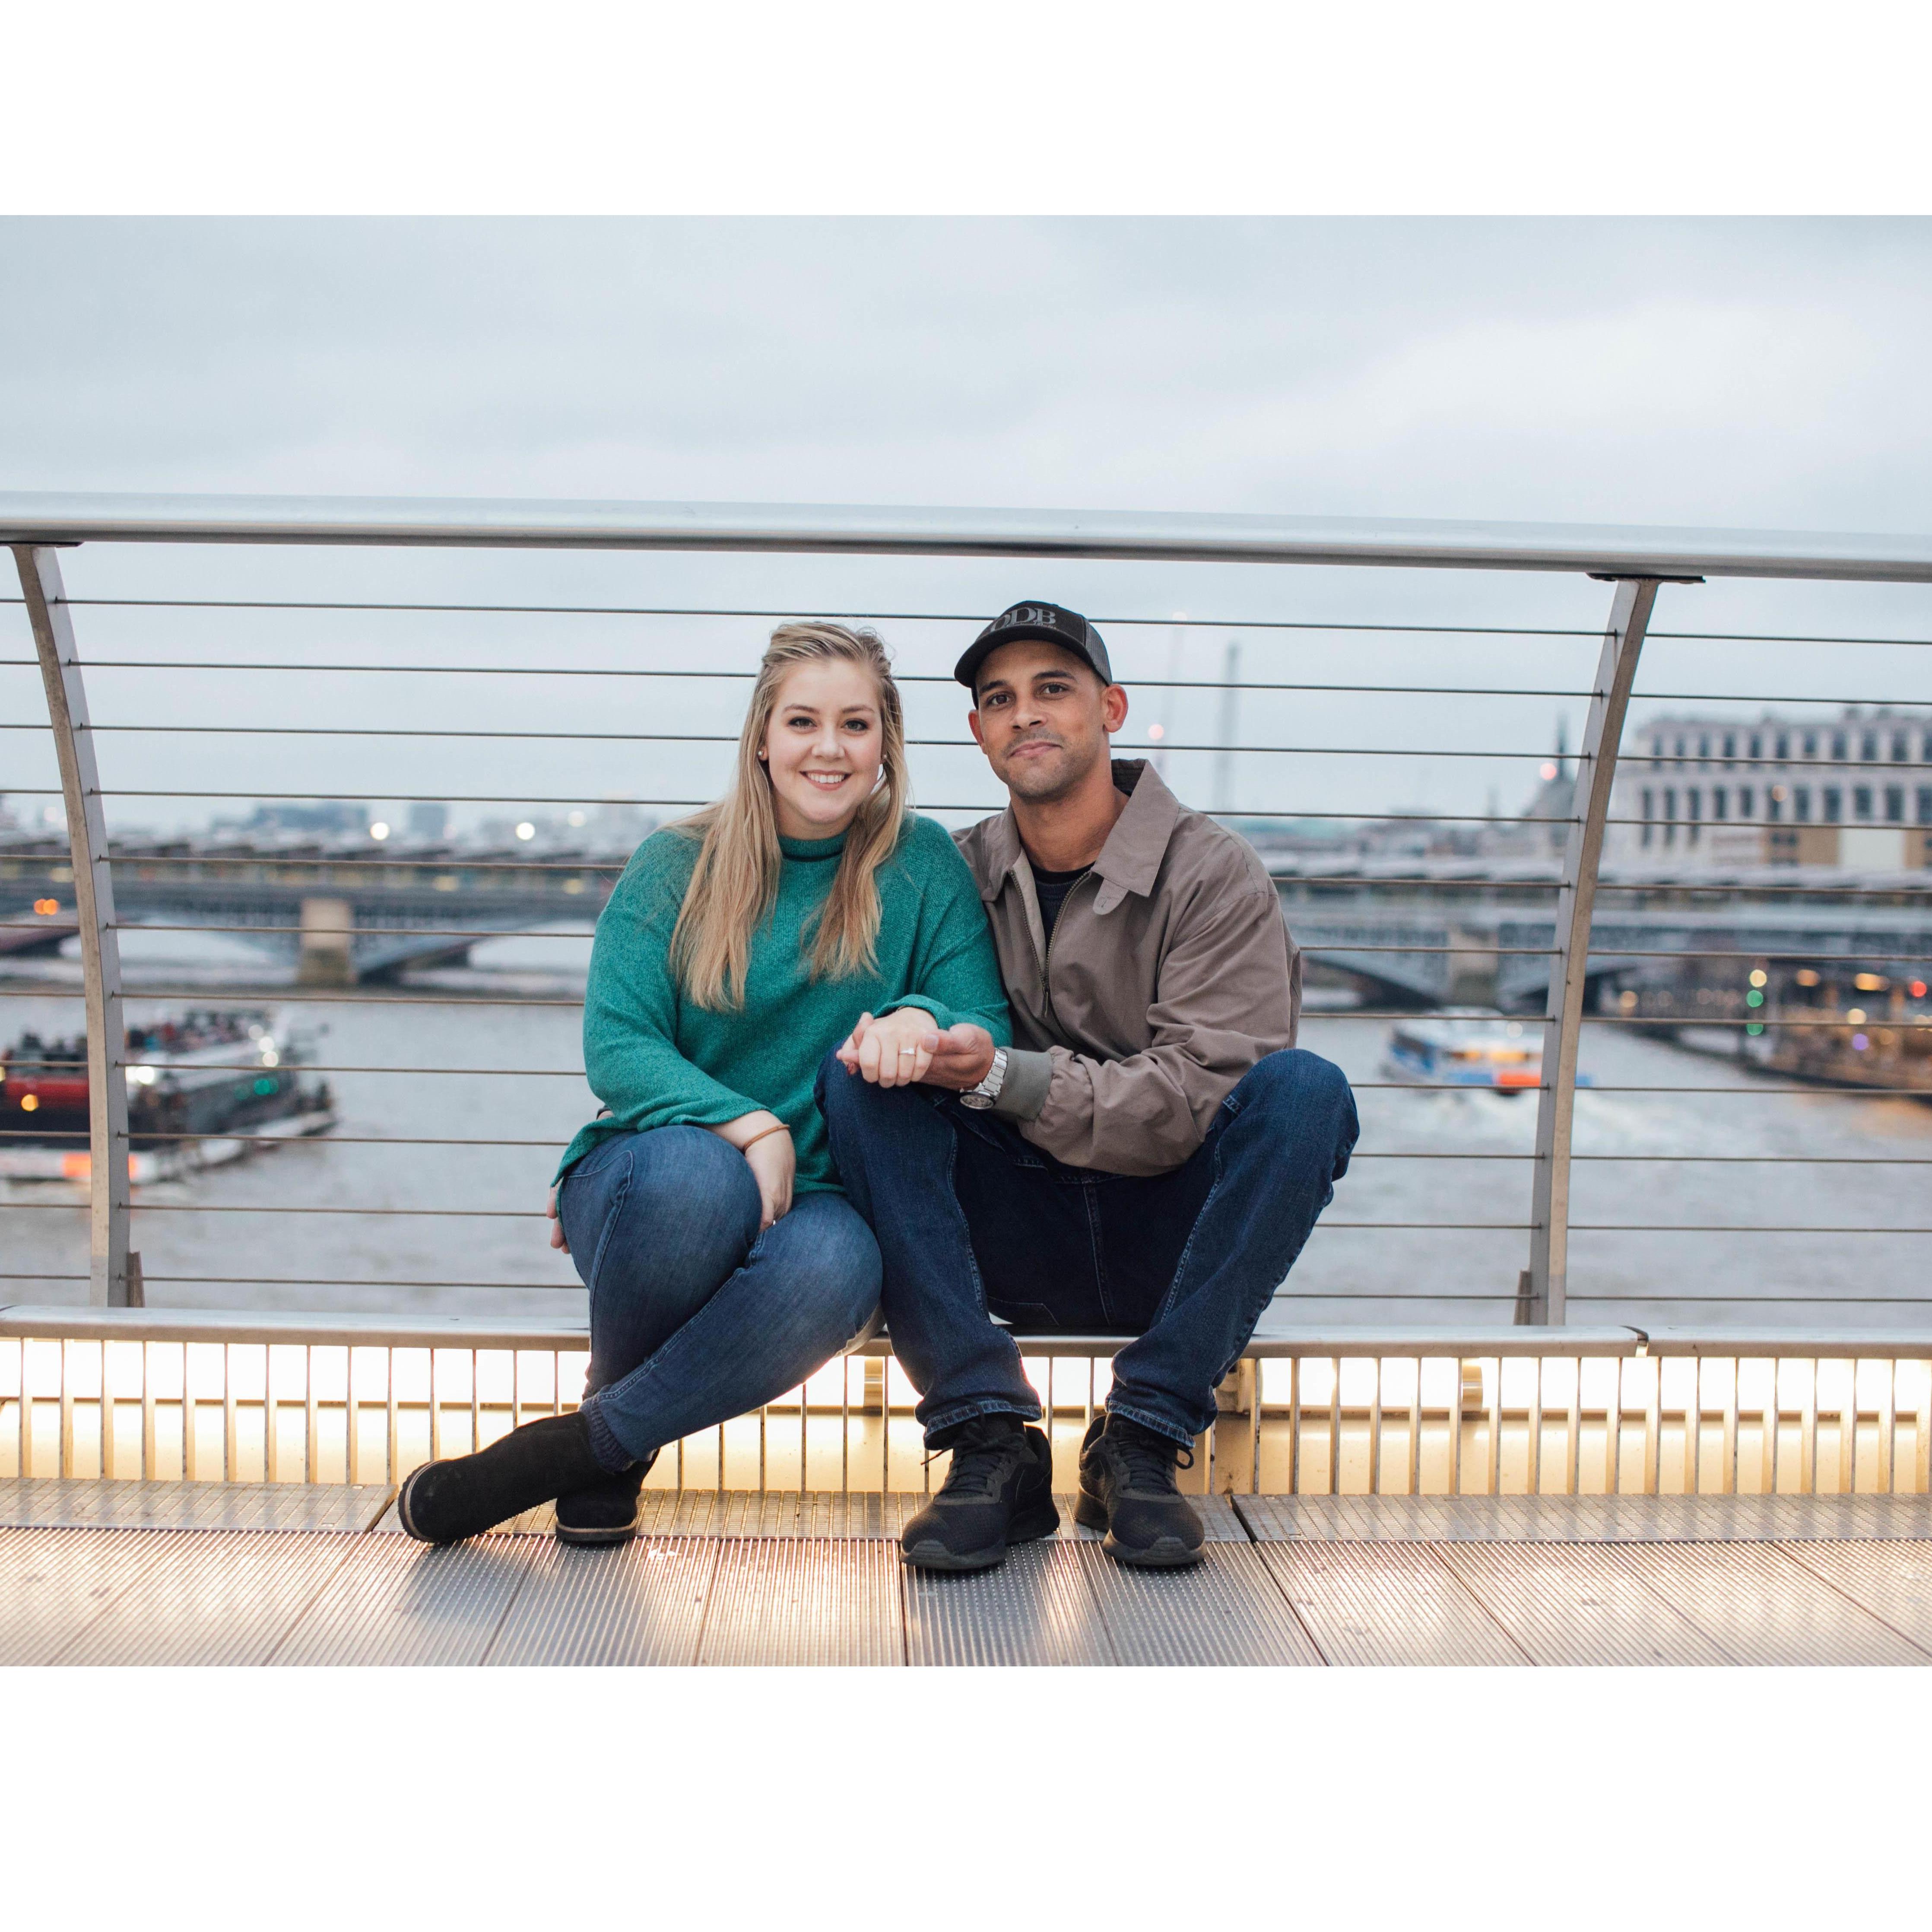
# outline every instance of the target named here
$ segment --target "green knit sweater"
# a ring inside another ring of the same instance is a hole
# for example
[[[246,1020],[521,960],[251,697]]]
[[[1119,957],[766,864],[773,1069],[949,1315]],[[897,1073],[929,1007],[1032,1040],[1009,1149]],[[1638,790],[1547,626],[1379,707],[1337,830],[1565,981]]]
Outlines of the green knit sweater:
[[[973,877],[948,832],[934,821],[914,817],[878,878],[881,906],[874,973],[813,981],[808,955],[816,918],[832,887],[844,840],[780,841],[784,859],[776,906],[752,940],[742,1010],[708,1011],[688,1000],[669,967],[668,946],[699,848],[696,838],[667,828],[640,845],[598,920],[588,976],[584,1038],[588,1084],[610,1112],[580,1130],[560,1163],[559,1176],[609,1134],[684,1124],[713,1126],[764,1108],[786,1121],[796,1149],[796,1191],[836,1189],[838,1184],[813,1089],[823,1057],[847,1036],[861,1012],[914,1005],[930,1012],[941,1028],[962,1020],[986,1027],[998,1044],[1010,1043],[1008,1012],[986,916]]]

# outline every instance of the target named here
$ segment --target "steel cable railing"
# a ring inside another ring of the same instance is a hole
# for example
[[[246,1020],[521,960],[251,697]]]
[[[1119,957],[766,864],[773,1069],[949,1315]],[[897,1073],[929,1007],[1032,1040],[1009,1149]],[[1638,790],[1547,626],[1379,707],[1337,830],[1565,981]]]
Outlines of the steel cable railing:
[[[1284,854],[1275,867],[1285,891],[1306,894],[1317,904],[1325,892],[1422,890],[1443,896],[1438,911],[1454,917],[1459,884],[1503,904],[1505,895],[1558,895],[1556,943],[1551,946],[1466,944],[1448,935],[1440,945],[1368,938],[1355,944],[1305,944],[1303,949],[1312,964],[1358,956],[1390,960],[1432,953],[1445,958],[1550,959],[1562,974],[1565,962],[1578,962],[1588,944],[1588,924],[1562,910],[1588,874],[1588,890],[1679,899],[1722,892],[1743,899],[1802,895],[1823,903],[1911,900],[1909,889],[1784,881],[1634,879],[1602,873],[1598,856],[1570,854],[1540,862],[1558,876],[1459,880],[1440,871],[1398,867],[1380,874],[1365,863],[1353,874],[1311,869],[1312,854]],[[1566,1128],[1556,1147],[1540,1132],[1538,1148],[1526,1151],[1464,1148],[1362,1149],[1362,1160],[1408,1165],[1437,1160],[1527,1162],[1545,1177],[1528,1219],[1443,1220],[1393,1214],[1371,1220],[1324,1221],[1339,1232],[1524,1233],[1544,1238],[1556,1222],[1568,1233],[1613,1235],[1655,1230],[1570,1216],[1568,1199],[1547,1201],[1546,1179],[1551,1168],[1654,1160],[1675,1167],[1768,1167],[1790,1161],[1816,1167],[1907,1167],[1926,1162],[1877,1156],[1658,1154],[1630,1156],[1570,1149]],[[310,849],[241,854],[139,854],[124,848],[103,852],[112,868],[206,868],[211,873],[282,866],[307,868],[303,882],[325,891],[324,874],[332,867],[391,878],[438,867],[451,872],[574,874],[586,880],[608,881],[623,862],[590,857],[471,859],[456,853],[377,857],[359,850]],[[456,729],[442,724],[421,731],[389,726],[122,723],[80,728],[91,738],[352,739],[484,742],[723,746],[736,741],[726,732]],[[749,672],[639,666],[272,662],[257,657],[230,662],[214,658],[105,656],[87,662],[87,671],[200,673],[310,671],[351,676],[414,673],[445,676],[745,680]],[[334,600],[76,598],[64,601],[70,609],[336,612],[407,616],[430,614],[596,617],[699,617],[726,620],[798,615],[796,612],[757,613],[716,606],[436,604]],[[1192,692],[1252,692],[1385,698],[1590,700],[1594,717],[1603,711],[1606,688],[1601,675],[1592,690],[1532,684],[1338,683],[1286,680],[1132,677],[1136,688]],[[1312,620],[1108,617],[1096,622],[1131,630],[1344,634],[1391,638],[1486,638],[1548,640],[1603,639],[1601,628],[1558,626],[1336,623]],[[1172,738],[1150,749],[1167,754],[1253,758],[1436,759],[1515,763],[1546,760],[1547,752],[1516,749],[1480,751],[1457,746],[1342,746],[1333,742],[1245,744],[1222,735],[1196,740]],[[329,989],[276,989],[274,998],[322,1004],[572,1010],[581,1001],[541,993],[528,998],[444,987],[386,990],[356,985]],[[276,1213],[436,1220],[523,1220],[542,1217],[526,1210],[340,1207],[146,1202],[133,1203],[134,1213]],[[1579,783],[1580,810],[1573,814],[1427,812],[1418,822],[1450,827],[1498,827],[1576,838],[1580,831],[1646,823],[1585,804],[1585,788]],[[328,795],[347,805],[600,806],[612,802],[607,794],[594,796],[540,794],[513,798],[467,791],[348,793],[331,788]],[[355,937],[454,940],[559,938],[557,932],[526,922],[514,926],[358,924]],[[1865,1094],[1870,1088],[1809,1082],[1780,1085],[1758,1082],[1747,1088],[1611,1081],[1594,1084],[1589,1091],[1608,1094]],[[93,796],[101,801],[248,800],[271,806],[314,799],[315,792],[96,786]],[[300,939],[302,926],[236,923],[217,916],[200,922],[128,920],[104,922],[103,934],[138,932],[224,934],[250,938]],[[1588,1025],[1655,1030],[1655,1016],[1587,1012],[1580,1001],[1544,1020],[1546,1065]],[[338,1066],[315,1061],[313,1071],[364,1078],[389,1072],[424,1078],[448,1074],[581,1079],[581,1073],[569,1069],[376,1066],[350,1059]],[[332,1137],[339,1145],[556,1149],[559,1139],[339,1134]],[[1811,636],[1796,633],[1648,632],[1650,639],[1709,642],[1922,644],[1923,639]],[[1400,814],[1291,809],[1272,800],[1268,808],[1232,814],[1244,820],[1290,826],[1311,820],[1376,826],[1401,824]],[[1562,1255],[1532,1256],[1534,1312],[1560,1319],[1562,1297],[1567,1262]],[[157,1275],[146,1277],[153,1283],[327,1286],[324,1277]],[[1844,1234],[1854,1230],[1813,1226],[1798,1222],[1762,1227],[1688,1221],[1664,1233]],[[1483,1295],[1390,1290],[1376,1300],[1522,1304],[1523,1283]],[[1616,946],[1617,961],[1720,960],[1732,956],[1716,948]],[[982,620],[968,613],[897,611],[868,614],[872,622],[973,625]],[[1360,1092],[1455,1093],[1456,1082],[1357,1079]],[[1567,1075],[1562,1064],[1538,1086],[1539,1127],[1549,1124],[1563,1099]],[[1718,1295],[1601,1296],[1578,1288],[1578,1296],[1596,1306],[1624,1300],[1732,1303],[1739,1298]],[[1363,1001],[1345,1016],[1365,1023],[1401,1022],[1414,1017],[1413,1009]],[[142,998],[208,1000],[208,987],[153,982],[137,989]],[[1640,702],[1759,702],[1734,694],[1646,693]],[[974,748],[964,738],[919,736],[910,741],[921,752]],[[646,808],[686,809],[704,801],[694,798],[617,800]],[[62,988],[47,982],[33,988],[0,987],[0,994],[44,998],[61,996]],[[902,680],[910,686],[946,687],[952,682],[944,673],[911,671]],[[1697,1012],[1694,1022],[1701,1028],[1740,1028],[1755,1022]],[[1915,962],[1921,954],[1875,952],[1858,956],[1870,964]],[[364,1281],[367,1287],[436,1288],[459,1283],[383,1279]],[[1828,1031],[1837,1022],[1789,1016],[1778,1023],[1798,1030]],[[1598,770],[1607,768],[1617,752],[1614,739],[1594,746],[1588,755]],[[1750,953],[1754,961],[1810,961],[1816,954],[1802,951]],[[1622,762],[1671,766],[1678,760],[1633,749]],[[480,1288],[558,1288],[565,1282],[496,1282],[469,1284]],[[986,812],[994,800],[928,806],[945,812]],[[1916,1238],[1924,1229],[1869,1226],[1855,1232]],[[1703,762],[1744,768],[1774,764],[1777,760],[1736,758]],[[1659,827],[1711,824],[1676,818],[1647,821]],[[14,795],[52,798],[65,793],[20,787]],[[117,1057],[116,1072],[145,1064],[137,1056]],[[1912,761],[1887,760],[1889,772],[1922,769]],[[586,896],[579,920],[596,911],[596,899]],[[1307,1018],[1315,1025],[1330,1016],[1311,1007]],[[1764,826],[1778,821],[1753,820],[1727,824]],[[1291,926],[1300,900],[1288,899]],[[1438,1013],[1438,1021],[1477,1017]],[[1550,912],[1529,914],[1550,926]],[[22,668],[38,666],[38,659],[18,660]],[[180,1142],[212,1137],[181,1134]],[[1334,1299],[1318,1286],[1315,1299]],[[0,921],[0,932],[22,927]],[[1622,702],[1632,701],[1627,680]]]
[[[616,802],[640,807],[694,810],[711,801],[700,798],[635,797],[616,800],[578,794],[361,792],[332,792],[332,802],[355,804],[531,805],[586,807]],[[104,800],[146,799],[250,800],[260,802],[303,802],[314,799],[314,792],[279,792],[267,789],[170,789],[142,787],[104,790],[97,795]],[[1238,816],[1256,820],[1349,821],[1381,824],[1388,821],[1387,813],[1302,811],[1259,808],[1243,811]],[[1497,814],[1430,814],[1429,823],[1506,825],[1510,826],[1569,826],[1570,819],[1544,816],[1509,817]],[[984,814],[998,808],[998,800],[920,802],[927,811]],[[14,794],[25,796],[58,796],[52,788],[21,787]],[[360,863],[361,860],[338,858],[336,862]]]
[[[750,682],[755,674],[750,670],[666,667],[410,664],[232,659],[115,658],[89,656],[89,670],[201,670],[223,674],[286,671],[308,676],[318,674],[457,676],[466,678],[513,676],[552,680],[595,677]],[[1416,685],[1226,679],[1184,679],[1135,676],[1135,689],[1312,694],[1528,698],[1588,701],[1591,692],[1565,687]],[[1899,698],[1834,697],[1816,694],[1664,691],[1633,692],[1632,703],[1718,703],[1741,706],[1803,705],[1832,710],[1885,706],[1894,710],[1932,710],[1932,700]],[[952,688],[957,682],[947,673],[903,672],[896,676],[899,684]],[[0,668],[38,669],[32,658],[0,658]],[[404,611],[413,607],[331,604],[312,608],[347,610],[364,608]],[[1724,641],[1822,641],[1795,638],[1752,640],[1726,633]],[[1670,762],[1708,762],[1687,757]]]
[[[548,872],[573,873],[622,872],[623,860],[420,856],[391,858],[339,851],[328,854],[299,848],[268,850],[243,854],[116,852],[113,862],[130,866],[192,866],[202,869],[350,864],[362,871]],[[1560,879],[1474,874],[1473,859],[1456,859],[1460,872],[1414,874],[1293,869],[1299,862],[1290,856],[1274,861],[1275,877],[1283,884],[1342,890],[1400,886],[1432,888],[1445,893],[1489,890],[1508,892],[1557,891]],[[1599,891],[1756,896],[1798,893],[1829,902],[1842,897],[1910,897],[1912,890],[1903,885],[1856,887],[1834,883],[1784,883],[1755,878],[1742,883],[1722,872],[1707,873],[1701,878],[1599,879]],[[1402,823],[1384,814],[1319,814],[1244,811],[1241,818],[1327,817],[1358,820],[1372,816],[1376,823]],[[1524,820],[1478,814],[1474,822],[1508,824],[1571,823],[1565,820]],[[14,788],[8,796],[56,796],[46,788]],[[646,804],[678,802],[601,800],[596,802]],[[932,808],[985,812],[984,805]],[[314,794],[283,796],[311,800]],[[260,799],[267,794],[250,791],[243,796]]]
[[[750,683],[756,674],[748,670],[629,666],[571,666],[306,662],[251,660],[105,659],[89,657],[88,670],[203,670],[224,674],[286,671],[310,675],[324,674],[532,677],[545,680],[605,678]],[[1587,702],[1590,692],[1567,688],[1454,686],[1394,686],[1245,680],[1203,680],[1136,676],[1135,689],[1228,692],[1529,698]],[[906,673],[895,674],[901,686],[932,686],[956,692],[957,681],[946,673]],[[0,659],[0,668],[38,668],[32,659]]]
[[[549,604],[386,601],[73,597],[67,600],[74,608],[110,608],[310,611],[356,614],[559,615],[736,619],[773,622],[808,619],[870,622],[924,622],[978,626],[989,620],[992,612],[936,612],[927,610],[832,610],[706,606]],[[1165,617],[1100,614],[1091,620],[1111,627],[1221,632],[1232,629],[1398,635],[1493,636],[1597,640],[1602,634],[1595,627],[1528,626],[1190,616],[1178,614]],[[1834,634],[1652,630],[1654,640],[1932,646],[1932,638]],[[0,596],[0,604],[22,605],[23,598]]]
[[[197,725],[92,725],[94,735],[393,738],[416,740],[734,745],[735,733],[546,731],[356,726]],[[1156,748],[1163,752],[1307,757],[1421,758],[1545,763],[1550,754],[1544,750],[1473,749],[1457,747],[1252,744],[1162,740]],[[1670,828],[1682,826],[1783,830],[1810,821],[1777,819],[1612,818],[1606,823]],[[1822,769],[1900,773],[1932,770],[1932,759],[1890,759],[1870,765],[1838,763]],[[1770,757],[1713,756],[1691,761],[1704,768],[1784,768],[1792,761]],[[970,738],[907,738],[910,749],[979,750]],[[1667,754],[1620,753],[1620,764],[1681,768],[1688,760]],[[1490,814],[1485,823],[1565,823],[1557,820],[1528,820]],[[24,724],[0,724],[0,730],[32,730],[44,728]],[[196,796],[191,794],[122,794],[106,796]],[[206,794],[212,797],[262,794]],[[582,803],[574,800],[539,802]],[[469,802],[505,802],[502,799]]]

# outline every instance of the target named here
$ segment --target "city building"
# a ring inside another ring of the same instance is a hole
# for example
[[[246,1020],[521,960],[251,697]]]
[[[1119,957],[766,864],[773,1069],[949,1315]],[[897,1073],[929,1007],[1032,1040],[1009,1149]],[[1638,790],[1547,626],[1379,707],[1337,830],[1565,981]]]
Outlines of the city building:
[[[1932,713],[1852,706],[1828,716],[1764,713],[1753,719],[1710,712],[1659,714],[1627,728],[1613,789],[1606,856],[1619,865],[1820,865],[1868,872],[1932,867]]]
[[[338,800],[321,799],[312,800],[280,800],[258,803],[246,818],[216,816],[210,823],[211,836],[272,842],[292,838],[353,838],[366,836],[370,820],[367,806]]]

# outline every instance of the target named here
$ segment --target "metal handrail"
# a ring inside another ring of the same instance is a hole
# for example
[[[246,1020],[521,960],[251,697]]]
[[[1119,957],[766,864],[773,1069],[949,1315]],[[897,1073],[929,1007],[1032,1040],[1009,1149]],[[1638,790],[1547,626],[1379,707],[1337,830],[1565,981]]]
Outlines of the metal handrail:
[[[1932,584],[1932,538],[1905,536],[1453,521],[861,506],[25,493],[0,493],[0,541],[16,546],[99,542],[570,549],[1270,563],[1564,572],[1670,579],[1705,576]]]

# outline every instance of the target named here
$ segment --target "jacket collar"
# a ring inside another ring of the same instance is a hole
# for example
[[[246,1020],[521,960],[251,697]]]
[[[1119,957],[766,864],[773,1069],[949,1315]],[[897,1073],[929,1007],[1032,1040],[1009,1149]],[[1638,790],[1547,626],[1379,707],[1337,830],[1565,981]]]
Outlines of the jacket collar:
[[[1112,764],[1116,788],[1128,794],[1128,801],[1092,868],[1102,881],[1094,903],[1096,913],[1108,913],[1130,893],[1145,896],[1152,892],[1171,837],[1184,808],[1150,764],[1143,760],[1116,760]],[[981,896],[988,903],[997,899],[1008,880],[1016,875],[1025,856],[1010,806],[994,823],[988,834],[989,876]]]

